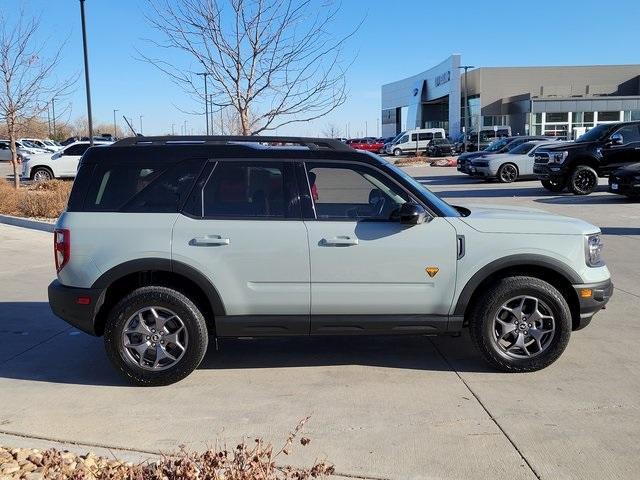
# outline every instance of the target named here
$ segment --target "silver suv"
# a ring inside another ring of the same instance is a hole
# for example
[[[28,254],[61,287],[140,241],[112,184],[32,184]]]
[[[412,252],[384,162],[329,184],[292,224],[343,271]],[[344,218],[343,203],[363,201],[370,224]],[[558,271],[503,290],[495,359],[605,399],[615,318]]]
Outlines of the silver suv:
[[[449,205],[403,171],[374,154],[353,150],[339,141],[324,139],[266,137],[141,137],[121,140],[110,147],[90,148],[82,158],[67,209],[56,222],[54,250],[58,278],[49,287],[49,302],[56,315],[91,335],[103,335],[107,353],[116,368],[130,380],[141,385],[171,384],[187,376],[202,361],[210,338],[309,335],[456,334],[466,327],[484,358],[497,369],[514,372],[534,371],[553,363],[565,349],[572,331],[584,327],[609,299],[613,289],[608,270],[601,257],[600,229],[580,220],[525,208],[463,208]]]

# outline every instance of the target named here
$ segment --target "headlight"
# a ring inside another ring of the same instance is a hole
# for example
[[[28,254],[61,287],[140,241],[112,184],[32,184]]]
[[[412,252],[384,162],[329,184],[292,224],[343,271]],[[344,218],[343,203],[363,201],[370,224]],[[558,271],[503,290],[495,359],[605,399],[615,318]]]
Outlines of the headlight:
[[[560,152],[549,152],[549,163],[561,163],[565,160],[568,155],[568,151],[562,151]]]
[[[596,267],[604,265],[601,255],[603,247],[603,243],[600,234],[593,234],[585,237],[585,256],[586,264],[590,267]]]

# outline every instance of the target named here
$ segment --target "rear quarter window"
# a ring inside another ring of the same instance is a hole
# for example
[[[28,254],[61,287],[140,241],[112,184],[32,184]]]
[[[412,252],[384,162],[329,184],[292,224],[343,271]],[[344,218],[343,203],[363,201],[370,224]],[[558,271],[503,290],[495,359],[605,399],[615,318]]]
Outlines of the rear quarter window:
[[[171,164],[142,164],[134,162],[130,164],[112,164],[102,167],[96,167],[85,198],[84,205],[84,211],[113,211],[163,213],[177,212],[181,204],[188,194],[203,165],[204,160],[195,159]]]

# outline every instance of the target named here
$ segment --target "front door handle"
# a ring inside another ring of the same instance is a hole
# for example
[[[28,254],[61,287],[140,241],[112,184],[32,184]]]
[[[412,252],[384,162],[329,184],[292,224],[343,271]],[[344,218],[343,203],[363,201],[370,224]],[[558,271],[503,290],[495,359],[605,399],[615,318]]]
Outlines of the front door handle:
[[[332,238],[321,238],[321,244],[327,246],[351,246],[358,245],[359,242],[357,238],[353,238],[348,236],[339,236]]]
[[[223,238],[219,235],[206,235],[201,237],[197,237],[190,240],[189,245],[194,246],[222,246],[230,244],[230,238]]]

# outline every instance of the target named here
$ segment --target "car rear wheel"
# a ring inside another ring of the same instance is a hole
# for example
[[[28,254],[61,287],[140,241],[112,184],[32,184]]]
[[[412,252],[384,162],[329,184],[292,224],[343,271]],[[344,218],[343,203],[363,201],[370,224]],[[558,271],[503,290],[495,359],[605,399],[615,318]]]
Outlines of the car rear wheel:
[[[187,377],[201,362],[206,352],[208,341],[208,334],[205,321],[201,313],[194,303],[178,291],[166,287],[150,286],[137,289],[121,300],[110,312],[105,325],[104,340],[108,357],[122,375],[134,384],[145,386],[168,385]]]
[[[566,300],[556,288],[541,279],[523,276],[503,278],[486,291],[472,309],[469,320],[471,337],[485,360],[497,369],[508,372],[525,372],[538,370],[544,368],[557,360],[566,348],[571,334],[572,322],[570,310]]]
[[[43,182],[52,180],[54,177],[52,171],[47,168],[43,167],[38,167],[33,171],[32,175],[32,179],[37,182]]]
[[[593,192],[598,187],[598,174],[593,168],[585,165],[580,165],[575,168],[571,174],[569,182],[569,187],[572,192],[577,195],[587,195]]]
[[[547,190],[552,192],[559,193],[563,191],[565,189],[566,185],[566,181],[555,181],[547,179],[545,180],[541,180],[542,186]]]
[[[397,148],[393,150],[393,155],[397,157],[401,155],[402,155],[402,150],[398,148]]]
[[[519,172],[517,166],[510,163],[508,163],[501,166],[498,171],[498,179],[503,183],[511,183],[517,180]]]

